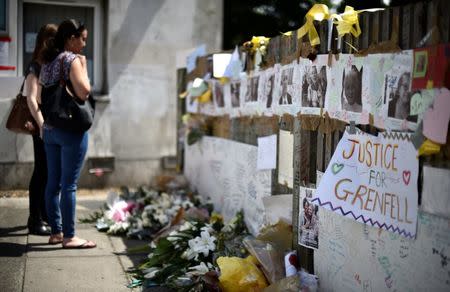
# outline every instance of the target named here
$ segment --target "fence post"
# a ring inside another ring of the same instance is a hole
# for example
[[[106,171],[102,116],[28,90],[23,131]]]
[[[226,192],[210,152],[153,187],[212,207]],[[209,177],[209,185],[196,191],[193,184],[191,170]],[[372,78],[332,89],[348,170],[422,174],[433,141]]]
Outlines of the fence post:
[[[185,100],[178,97],[186,88],[186,76],[187,72],[185,67],[177,70],[177,92],[176,96],[177,112],[177,121],[176,144],[176,169],[179,173],[183,171],[184,159],[184,144],[180,142],[180,132],[182,125],[182,117],[186,112],[185,104]]]
[[[298,245],[299,211],[299,192],[300,186],[304,186],[309,180],[309,173],[308,169],[309,163],[305,163],[309,158],[309,151],[310,143],[309,139],[310,131],[301,129],[301,121],[296,117],[294,121],[294,177],[293,200],[293,246],[298,248],[297,249],[300,261],[300,266],[308,271],[308,272],[313,273],[314,268],[313,263],[313,250],[303,247]]]

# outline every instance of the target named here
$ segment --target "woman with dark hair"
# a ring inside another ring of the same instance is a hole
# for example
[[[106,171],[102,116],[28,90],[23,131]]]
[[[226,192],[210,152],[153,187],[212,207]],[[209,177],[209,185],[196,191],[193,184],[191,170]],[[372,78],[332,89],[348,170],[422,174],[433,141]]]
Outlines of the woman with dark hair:
[[[409,120],[410,110],[410,103],[411,95],[409,91],[410,81],[410,73],[404,72],[399,78],[395,92],[391,92],[390,97],[388,109],[388,116],[391,117],[404,120],[405,119]]]
[[[33,142],[34,158],[34,168],[29,187],[29,205],[30,213],[27,225],[30,234],[39,235],[50,235],[50,230],[43,221],[47,221],[47,217],[45,209],[45,189],[47,178],[47,166],[43,140],[41,139],[44,120],[40,107],[41,101],[38,95],[39,78],[42,62],[42,52],[47,48],[48,40],[55,37],[57,30],[57,26],[53,24],[46,24],[40,28],[36,40],[35,48],[32,57],[25,74],[24,95],[27,96],[27,103],[31,113],[36,122],[39,127],[41,135],[32,135]],[[27,127],[32,128],[33,124],[28,122]]]
[[[45,193],[48,221],[51,228],[50,244],[62,243],[63,248],[92,248],[96,246],[95,242],[75,237],[75,213],[77,184],[88,144],[88,132],[71,132],[54,126],[45,121],[43,135],[47,157],[48,173],[48,179]],[[59,25],[57,33],[53,41],[53,45],[48,47],[44,53],[45,63],[41,70],[40,81],[43,101],[45,101],[48,90],[63,78],[73,97],[84,101],[88,99],[91,89],[87,71],[86,57],[80,54],[85,46],[88,32],[86,28],[76,20],[65,20]]]

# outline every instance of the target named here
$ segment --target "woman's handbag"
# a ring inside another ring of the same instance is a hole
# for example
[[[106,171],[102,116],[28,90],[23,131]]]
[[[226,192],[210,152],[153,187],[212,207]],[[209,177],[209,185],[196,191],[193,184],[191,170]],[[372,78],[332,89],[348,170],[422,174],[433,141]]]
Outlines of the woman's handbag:
[[[7,120],[6,124],[6,128],[16,133],[28,134],[35,135],[39,135],[39,128],[34,118],[31,113],[27,103],[27,97],[22,95],[25,82],[24,80],[21,87],[18,95],[17,95],[10,113]],[[32,125],[32,127],[26,126],[28,125]]]
[[[94,120],[95,106],[95,101],[90,94],[89,97],[86,101],[81,100],[69,91],[70,79],[68,83],[64,80],[63,67],[64,58],[61,59],[61,71],[60,82],[57,84],[46,88],[42,87],[42,108],[45,122],[54,127],[73,132],[83,132],[88,130],[92,125]]]

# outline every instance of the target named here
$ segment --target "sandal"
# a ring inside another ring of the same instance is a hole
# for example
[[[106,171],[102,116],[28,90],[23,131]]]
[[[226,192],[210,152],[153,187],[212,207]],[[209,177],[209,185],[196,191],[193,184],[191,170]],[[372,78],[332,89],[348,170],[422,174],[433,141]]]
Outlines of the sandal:
[[[63,244],[62,248],[65,249],[84,249],[95,248],[97,244],[92,241],[88,240],[83,240],[85,241],[81,244],[77,245],[67,245]]]
[[[52,245],[55,245],[63,242],[63,238],[62,234],[51,234],[48,243]]]

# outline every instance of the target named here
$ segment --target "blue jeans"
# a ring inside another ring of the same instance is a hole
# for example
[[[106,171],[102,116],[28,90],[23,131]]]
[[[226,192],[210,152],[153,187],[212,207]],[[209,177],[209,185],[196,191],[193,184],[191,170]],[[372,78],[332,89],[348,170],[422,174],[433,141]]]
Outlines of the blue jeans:
[[[43,136],[47,158],[48,178],[46,188],[45,197],[48,220],[53,235],[63,232],[64,238],[70,238],[75,236],[75,218],[76,196],[77,184],[88,145],[88,136],[87,132],[81,133],[74,133],[51,127],[45,125]]]

